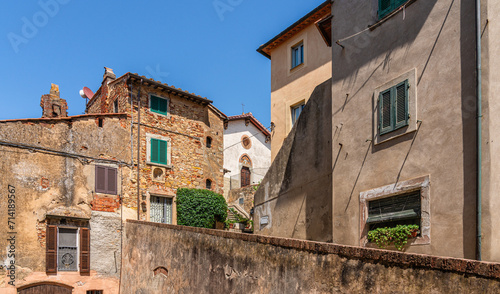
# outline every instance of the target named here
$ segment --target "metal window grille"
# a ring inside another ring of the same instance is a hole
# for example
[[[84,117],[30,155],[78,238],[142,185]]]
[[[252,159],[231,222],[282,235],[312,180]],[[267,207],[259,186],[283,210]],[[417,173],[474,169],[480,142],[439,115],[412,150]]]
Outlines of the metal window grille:
[[[58,256],[58,271],[78,271],[78,257],[77,234],[77,229],[59,228],[59,233],[58,237],[59,241],[57,256]]]
[[[172,198],[153,196],[151,197],[150,212],[150,221],[159,223],[172,224],[172,202],[173,204]]]

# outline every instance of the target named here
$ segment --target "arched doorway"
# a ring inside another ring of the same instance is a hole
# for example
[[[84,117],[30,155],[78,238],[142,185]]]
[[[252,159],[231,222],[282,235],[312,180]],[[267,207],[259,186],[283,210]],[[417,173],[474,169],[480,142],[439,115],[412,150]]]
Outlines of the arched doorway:
[[[22,287],[18,288],[18,293],[21,294],[71,294],[73,288],[70,286],[62,284],[52,283],[48,282],[50,283],[39,283],[27,285]]]

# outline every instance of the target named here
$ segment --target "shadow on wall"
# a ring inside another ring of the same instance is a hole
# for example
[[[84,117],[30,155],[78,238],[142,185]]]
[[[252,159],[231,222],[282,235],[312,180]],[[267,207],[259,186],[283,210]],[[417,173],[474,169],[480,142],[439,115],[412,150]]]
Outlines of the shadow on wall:
[[[306,105],[297,122],[286,139],[269,170],[260,185],[255,197],[255,228],[257,233],[268,235],[328,242],[332,240],[332,163],[331,140],[332,136],[331,101],[331,80],[327,80],[316,87]]]

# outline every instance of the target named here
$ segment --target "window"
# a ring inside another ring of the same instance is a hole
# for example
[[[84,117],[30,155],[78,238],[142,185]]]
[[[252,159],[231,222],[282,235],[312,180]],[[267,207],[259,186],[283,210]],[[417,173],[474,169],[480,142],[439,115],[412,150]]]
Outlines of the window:
[[[158,113],[163,115],[167,115],[168,113],[168,99],[163,98],[152,95],[150,95],[150,110],[153,112]]]
[[[151,196],[150,207],[150,221],[153,222],[159,223],[172,224],[172,212],[173,200],[172,198],[155,196]]]
[[[251,183],[251,175],[250,168],[245,166],[241,168],[241,187],[246,187],[250,185]]]
[[[301,113],[305,106],[305,105],[303,102],[302,104],[291,107],[292,123],[292,127],[295,124],[299,117]]]
[[[301,43],[291,48],[292,52],[292,69],[304,63],[304,47],[303,43]]]
[[[244,198],[239,198],[239,205],[243,205],[244,203]]]
[[[206,146],[207,148],[211,148],[212,144],[212,139],[211,137],[207,137],[206,140]]]
[[[409,115],[408,89],[409,85],[408,79],[384,91],[380,92],[379,97],[379,131],[381,135],[388,133],[406,126],[408,125]]]
[[[106,194],[117,195],[117,169],[112,167],[96,165],[95,174],[95,193],[102,193]]]
[[[80,270],[81,273],[90,273],[90,233],[88,228],[76,228],[59,227],[55,225],[47,225],[46,242],[46,272],[49,274],[54,274],[58,271],[76,271]]]
[[[119,111],[118,103],[118,99],[116,99],[113,104],[113,109],[114,113],[118,113]]]
[[[250,149],[252,145],[252,142],[249,136],[245,135],[243,136],[242,136],[241,140],[242,146],[246,149]]]
[[[103,119],[102,118],[98,118],[98,127],[102,128],[103,126]]]
[[[379,7],[378,14],[380,19],[386,16],[395,10],[408,1],[409,0],[379,0]]]
[[[168,142],[163,140],[151,138],[150,151],[151,149],[150,153],[151,155],[150,160],[152,163],[156,163],[168,165]]]
[[[103,290],[88,290],[87,289],[86,294],[103,294]]]
[[[209,179],[207,179],[206,182],[206,189],[211,190],[212,188],[212,181]]]
[[[394,227],[398,225],[410,225],[415,224],[420,226],[421,210],[421,195],[420,190],[400,195],[374,200],[368,202],[368,218],[366,222],[369,226],[369,230],[371,230],[382,227]]]

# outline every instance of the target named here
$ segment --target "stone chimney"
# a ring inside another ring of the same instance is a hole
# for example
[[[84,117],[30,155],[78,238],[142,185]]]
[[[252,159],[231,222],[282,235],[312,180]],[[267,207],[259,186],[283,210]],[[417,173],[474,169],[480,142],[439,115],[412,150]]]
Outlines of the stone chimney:
[[[116,80],[116,76],[111,68],[103,67],[105,68],[105,72],[103,76],[103,80],[102,84],[106,84],[106,85],[115,80]]]
[[[60,98],[59,86],[55,84],[51,84],[50,94],[42,95],[41,100],[40,107],[41,105],[43,111],[42,118],[52,118],[67,117],[67,110],[68,108],[66,100]]]

